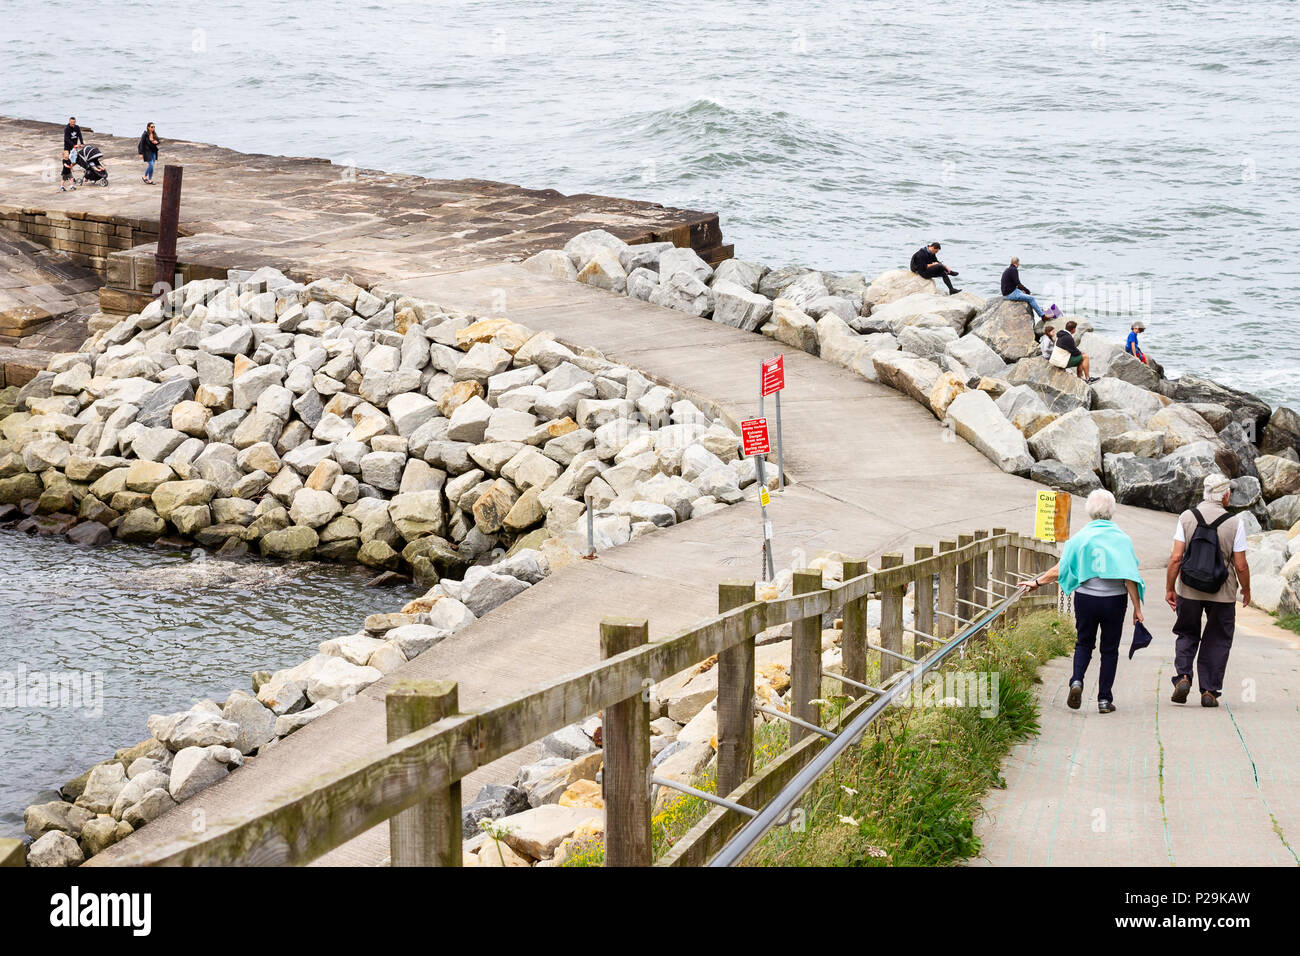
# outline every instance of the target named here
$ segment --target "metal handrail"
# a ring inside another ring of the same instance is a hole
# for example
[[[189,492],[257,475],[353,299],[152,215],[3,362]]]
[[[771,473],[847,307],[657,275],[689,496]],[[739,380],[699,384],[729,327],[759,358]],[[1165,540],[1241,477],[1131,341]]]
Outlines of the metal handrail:
[[[902,674],[885,693],[870,704],[867,709],[845,727],[755,816],[750,819],[722,848],[707,865],[711,867],[727,867],[737,865],[766,833],[793,809],[797,802],[850,744],[856,741],[870,724],[921,677],[1004,613],[1026,593],[1023,588],[1019,588],[962,632],[921,660],[912,668]]]

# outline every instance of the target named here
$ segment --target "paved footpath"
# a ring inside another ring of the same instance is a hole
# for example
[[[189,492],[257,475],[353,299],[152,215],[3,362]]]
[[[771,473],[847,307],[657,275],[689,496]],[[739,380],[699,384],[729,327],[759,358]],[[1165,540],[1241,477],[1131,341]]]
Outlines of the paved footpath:
[[[1153,731],[1158,660],[1169,655],[1168,620],[1152,609],[1157,646],[1121,676],[1120,712],[1102,720],[1093,710],[1059,715],[1060,662],[1047,667],[1045,736],[1019,752],[1005,771],[1011,788],[991,797],[992,826],[985,831],[989,862],[1136,863],[1152,861],[1144,848],[1164,846],[1167,831],[1184,847],[1189,833],[1222,832],[1228,807],[1237,830],[1234,852],[1251,861],[1285,861],[1277,832],[1245,821],[1275,818],[1287,840],[1300,842],[1300,800],[1287,767],[1288,739],[1267,729],[1281,726],[1280,694],[1295,721],[1297,650],[1277,639],[1243,635],[1233,656],[1232,676],[1257,675],[1258,700],[1215,712],[1159,710],[1164,746],[1165,815],[1152,794],[1161,781],[1160,764],[1139,758],[1143,746],[1158,754]],[[368,755],[384,740],[383,695],[394,678],[434,677],[458,680],[462,708],[475,708],[548,682],[598,659],[598,621],[607,614],[646,616],[654,636],[692,623],[716,610],[716,581],[758,574],[758,504],[748,501],[702,519],[683,523],[558,572],[370,687],[360,695],[92,861],[90,865],[110,865],[123,854],[185,837],[199,810],[210,824],[239,819],[276,793],[306,785],[325,768]],[[788,352],[784,402],[788,469],[799,480],[772,505],[777,561],[788,565],[795,550],[832,549],[869,557],[982,527],[1031,531],[1034,484],[1003,473],[908,398],[812,357]],[[501,314],[636,367],[735,421],[755,413],[759,361],[774,352],[772,343],[760,337],[569,282],[540,277],[516,265],[500,265],[394,281],[390,286],[449,305]],[[1153,585],[1167,552],[1172,516],[1124,507],[1119,519],[1132,533]],[[1129,833],[1127,840],[1084,841],[1049,854],[1063,833],[1077,833],[1079,813],[1099,805],[1100,792],[1119,794],[1105,804],[1113,831]],[[321,863],[375,866],[387,858],[387,827],[380,826],[326,856]],[[482,769],[464,782],[467,801],[484,782],[509,779],[533,754],[527,750]],[[1227,749],[1228,728],[1241,727],[1261,782],[1242,772],[1242,747]],[[1206,733],[1175,735],[1194,719],[1219,730],[1225,747],[1205,750]],[[1065,772],[1066,753],[1074,755],[1077,773]]]

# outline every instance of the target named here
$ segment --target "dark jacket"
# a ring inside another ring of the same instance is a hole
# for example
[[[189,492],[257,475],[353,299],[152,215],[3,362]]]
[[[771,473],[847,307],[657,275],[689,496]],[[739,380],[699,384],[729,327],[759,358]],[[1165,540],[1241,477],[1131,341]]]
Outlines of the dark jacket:
[[[156,159],[159,149],[160,141],[157,143],[151,141],[147,129],[142,135],[139,141],[137,151],[145,160]]]
[[[64,150],[71,150],[74,145],[85,143],[80,126],[75,127],[69,124],[64,127]]]
[[[928,267],[938,261],[937,257],[927,246],[923,246],[912,256],[910,264],[910,270],[914,273],[923,275]]]
[[[1081,354],[1073,336],[1066,329],[1061,329],[1056,332],[1054,342],[1056,347],[1063,348],[1072,355],[1077,355]]]
[[[1031,292],[1020,282],[1018,268],[1013,265],[1009,265],[1002,274],[1001,279],[1001,295],[1005,297],[1015,290],[1018,289],[1028,295]]]

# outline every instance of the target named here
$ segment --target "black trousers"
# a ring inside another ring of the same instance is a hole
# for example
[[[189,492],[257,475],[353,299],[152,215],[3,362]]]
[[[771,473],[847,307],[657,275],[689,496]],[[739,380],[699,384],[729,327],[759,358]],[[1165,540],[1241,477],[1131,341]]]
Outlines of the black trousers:
[[[946,285],[950,293],[956,290],[953,285],[944,266],[939,263],[931,263],[920,272],[918,274],[926,278],[940,278]]]
[[[1194,661],[1201,693],[1208,691],[1218,697],[1222,691],[1224,677],[1235,631],[1235,604],[1231,602],[1203,601],[1178,596],[1174,633],[1176,637],[1174,682],[1180,676],[1192,677]]]
[[[1100,630],[1100,667],[1097,700],[1113,700],[1112,689],[1117,667],[1119,648],[1122,637],[1128,602],[1128,595],[1100,596],[1074,591],[1073,601],[1076,620],[1076,645],[1074,653],[1072,681],[1082,681],[1092,656]]]

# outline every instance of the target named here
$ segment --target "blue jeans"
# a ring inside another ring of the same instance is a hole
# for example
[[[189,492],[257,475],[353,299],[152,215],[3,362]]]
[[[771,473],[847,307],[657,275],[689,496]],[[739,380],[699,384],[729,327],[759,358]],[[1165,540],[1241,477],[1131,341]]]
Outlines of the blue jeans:
[[[145,179],[153,179],[156,156],[145,157],[146,170],[145,168]]]
[[[1100,630],[1100,670],[1097,695],[1099,700],[1112,700],[1112,687],[1117,667],[1119,648],[1122,639],[1128,601],[1127,595],[1097,596],[1075,591],[1073,599],[1076,622],[1076,644],[1074,653],[1072,681],[1082,681],[1092,657]]]
[[[1006,300],[1027,302],[1036,315],[1040,318],[1045,314],[1034,298],[1018,289],[1014,289],[1011,293],[1005,296]]]

